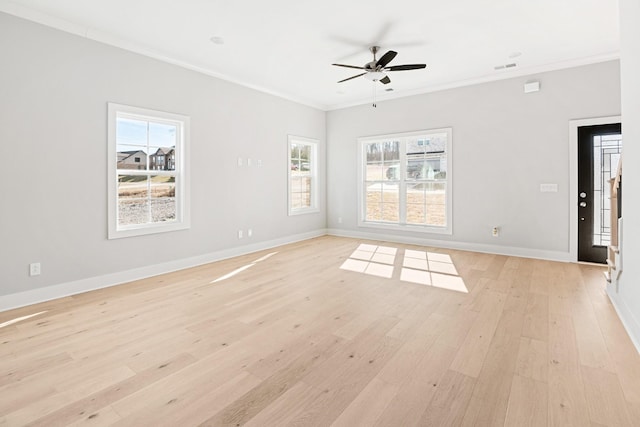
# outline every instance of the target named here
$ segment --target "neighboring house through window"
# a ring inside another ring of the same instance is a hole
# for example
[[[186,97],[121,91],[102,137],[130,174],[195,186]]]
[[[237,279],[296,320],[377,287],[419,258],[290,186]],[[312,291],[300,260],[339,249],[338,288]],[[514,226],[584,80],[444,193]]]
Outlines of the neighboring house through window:
[[[289,215],[318,212],[317,199],[317,140],[289,135],[288,141],[288,174],[289,178],[288,182],[288,197]]]
[[[180,115],[110,103],[108,107],[109,113],[109,172],[108,194],[109,198],[109,239],[184,229],[189,227],[188,174],[187,154],[189,138],[189,117]],[[171,158],[172,162],[164,162],[167,156]]]
[[[150,163],[151,169],[156,170],[171,170],[175,169],[175,147],[162,147],[157,149],[157,150],[154,154],[150,155],[151,162]]]
[[[359,196],[359,226],[408,229],[416,231],[444,233],[450,234],[452,230],[451,177],[452,165],[451,154],[452,132],[449,128],[363,138],[359,138],[359,165],[360,169]]]

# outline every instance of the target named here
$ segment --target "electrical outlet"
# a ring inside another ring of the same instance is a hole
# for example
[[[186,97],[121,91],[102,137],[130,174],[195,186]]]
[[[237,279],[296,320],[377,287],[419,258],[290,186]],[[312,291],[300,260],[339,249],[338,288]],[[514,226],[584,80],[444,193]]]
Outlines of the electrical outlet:
[[[252,230],[250,227],[247,231],[247,237],[250,237],[248,238],[252,237]]]
[[[498,237],[499,235],[500,230],[499,227],[495,226],[497,227],[493,227],[492,232],[492,236],[494,237]]]
[[[238,167],[242,167],[243,165],[243,159],[242,157],[238,157],[237,161],[237,165]]]
[[[242,239],[243,237],[243,232],[242,230],[238,230],[238,239]]]
[[[31,263],[29,266],[29,275],[32,276],[37,276],[41,274],[41,264],[39,263]]]

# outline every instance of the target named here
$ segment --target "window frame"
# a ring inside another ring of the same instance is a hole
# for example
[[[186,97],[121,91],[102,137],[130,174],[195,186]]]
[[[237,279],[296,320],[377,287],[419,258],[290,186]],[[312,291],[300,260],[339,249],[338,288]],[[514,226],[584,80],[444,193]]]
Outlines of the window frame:
[[[318,205],[318,150],[319,140],[311,138],[292,135],[288,135],[287,142],[287,197],[288,215],[291,216],[317,213],[320,211]],[[311,179],[310,196],[310,206],[301,208],[293,208],[292,203],[292,187],[291,182],[292,178],[291,163],[292,165],[291,151],[293,143],[308,145],[310,148],[309,170]]]
[[[107,190],[108,200],[108,239],[114,239],[176,231],[190,228],[190,199],[189,162],[190,117],[184,115],[108,102],[108,155],[107,170],[108,186]],[[177,126],[175,153],[176,158],[175,170],[170,173],[150,169],[150,157],[153,153],[147,153],[147,170],[117,170],[117,119],[121,117],[153,122],[171,124]],[[175,176],[175,195],[176,217],[175,221],[138,224],[118,226],[118,175],[126,171],[127,174],[145,176],[168,175]]]
[[[362,137],[357,139],[358,157],[357,171],[358,181],[357,191],[358,195],[358,227],[371,228],[451,235],[453,234],[453,179],[452,128],[448,127],[400,133]],[[406,186],[407,182],[406,173],[407,158],[406,149],[406,142],[409,138],[419,136],[426,136],[438,133],[447,133],[447,141],[445,150],[447,167],[446,176],[446,200],[445,204],[446,214],[446,226],[442,227],[430,225],[410,224],[406,222]],[[366,169],[364,165],[366,161],[365,148],[366,144],[390,141],[399,141],[400,162],[398,197],[399,208],[398,223],[366,221],[366,204],[365,200],[366,194],[364,184],[366,180]]]

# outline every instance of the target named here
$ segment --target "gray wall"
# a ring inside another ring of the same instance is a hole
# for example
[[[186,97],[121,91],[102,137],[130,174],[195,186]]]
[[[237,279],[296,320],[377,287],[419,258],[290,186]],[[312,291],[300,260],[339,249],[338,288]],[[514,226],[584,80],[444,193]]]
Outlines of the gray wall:
[[[465,243],[467,247],[500,252],[523,253],[515,248],[525,248],[528,255],[555,257],[569,252],[569,120],[620,114],[620,94],[619,61],[603,63],[443,91],[378,103],[378,109],[367,105],[328,112],[327,116],[328,164],[328,227],[337,234],[355,234],[377,230],[357,226],[357,200],[356,138],[364,136],[446,127],[453,127],[453,236],[382,231],[385,235],[403,238],[440,240],[442,244]],[[541,91],[528,94],[523,93],[524,82],[540,80]],[[560,190],[556,193],[540,193],[540,183],[557,183]],[[501,236],[493,238],[490,231],[494,225],[501,227]]]
[[[165,63],[0,13],[0,141],[2,145],[0,216],[0,296],[191,257],[249,244],[269,241],[325,228],[325,113],[320,111]],[[107,241],[107,101],[184,114],[191,117],[191,230]],[[319,139],[320,213],[287,217],[287,137],[288,133]],[[263,167],[236,167],[239,156],[263,160]],[[29,262],[42,262],[42,276],[28,277]],[[237,229],[253,228],[253,239],[237,240]]]
[[[623,136],[624,141],[623,154],[623,219],[624,223],[622,241],[623,270],[618,289],[612,286],[608,290],[615,305],[638,350],[640,351],[640,262],[640,175],[640,25],[640,3],[636,0],[620,0],[621,22],[621,48],[622,104]]]

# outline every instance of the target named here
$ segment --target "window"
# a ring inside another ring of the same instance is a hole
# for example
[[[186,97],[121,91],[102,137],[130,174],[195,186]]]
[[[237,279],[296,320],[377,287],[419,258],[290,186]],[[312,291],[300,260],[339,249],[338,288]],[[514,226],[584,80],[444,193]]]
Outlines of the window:
[[[318,212],[317,201],[317,140],[293,136],[289,136],[288,141],[288,174],[289,178],[288,189],[288,197],[289,215]]]
[[[452,129],[440,129],[364,138],[359,139],[359,177],[359,225],[364,226],[414,230],[419,231],[452,234],[451,174],[452,166],[451,157]]]
[[[109,220],[108,235],[110,239],[185,229],[189,227],[188,178],[187,152],[189,137],[189,117],[175,114],[109,103],[108,108],[108,140],[109,146],[108,181],[108,196]],[[175,152],[175,161],[167,168],[156,165],[157,154]]]

